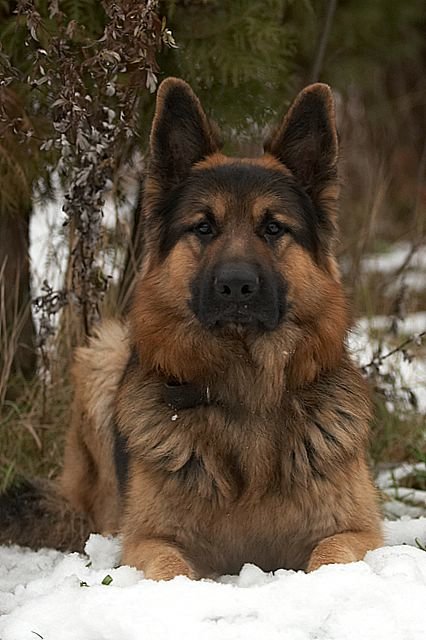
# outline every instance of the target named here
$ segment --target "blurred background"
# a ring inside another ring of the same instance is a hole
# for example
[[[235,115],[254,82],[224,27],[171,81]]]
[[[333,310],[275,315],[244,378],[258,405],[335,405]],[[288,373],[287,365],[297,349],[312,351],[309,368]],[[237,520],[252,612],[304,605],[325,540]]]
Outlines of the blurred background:
[[[371,386],[376,412],[370,454],[388,516],[426,513],[426,79],[426,4],[421,0],[193,0],[168,1],[26,0],[19,2],[0,1],[0,491],[22,476],[54,476],[60,467],[64,432],[69,421],[72,396],[69,371],[74,346],[84,343],[101,317],[126,314],[134,276],[143,253],[143,226],[140,216],[148,137],[158,83],[171,74],[190,82],[208,113],[222,129],[225,152],[237,155],[259,155],[266,132],[303,86],[317,80],[330,84],[335,94],[341,149],[340,173],[342,185],[339,258],[347,290],[353,302],[354,329],[348,342]]]

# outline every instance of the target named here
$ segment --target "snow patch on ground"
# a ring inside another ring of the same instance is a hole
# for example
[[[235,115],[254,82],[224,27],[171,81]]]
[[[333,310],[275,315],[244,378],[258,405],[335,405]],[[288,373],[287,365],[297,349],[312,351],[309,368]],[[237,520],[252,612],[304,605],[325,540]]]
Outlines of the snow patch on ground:
[[[415,313],[409,314],[403,319],[398,321],[398,329],[399,333],[404,335],[409,334],[418,334],[426,330],[426,312],[417,312]],[[370,318],[362,318],[358,320],[357,325],[360,332],[367,332],[373,330],[389,330],[391,322],[391,318],[388,316],[378,315]]]
[[[383,506],[386,517],[399,517],[406,516],[417,517],[426,513],[426,490],[416,489],[404,486],[404,482],[412,476],[426,476],[426,463],[420,462],[415,464],[405,463],[390,468],[382,471],[376,476],[376,483],[382,493],[388,497],[388,499]],[[415,544],[411,540],[410,544]]]
[[[399,271],[405,264],[407,268],[422,271],[426,271],[426,246],[420,245],[414,252],[411,244],[407,242],[402,242],[394,244],[389,252],[385,253],[378,253],[363,257],[361,264],[364,272],[372,272],[391,273]]]
[[[389,545],[399,545],[406,544],[414,546],[418,546],[419,543],[424,547],[426,547],[426,517],[423,517],[412,519],[404,515],[401,519],[394,521],[384,521],[384,532],[385,542]]]
[[[95,640],[189,640],[279,640],[424,640],[426,624],[426,553],[418,548],[402,545],[415,539],[426,541],[426,518],[385,523],[387,543],[399,545],[369,552],[364,561],[351,564],[326,566],[311,574],[282,570],[269,575],[252,565],[245,565],[238,576],[225,576],[217,581],[206,580],[195,582],[181,576],[170,582],[157,583],[143,578],[143,574],[130,567],[115,568],[119,551],[118,541],[91,535],[86,547],[87,556],[44,550],[33,552],[17,547],[0,547],[0,639],[5,640]],[[113,579],[108,586],[102,583],[107,575]]]
[[[420,357],[416,357],[410,362],[405,359],[402,353],[398,352],[383,362],[382,369],[383,373],[394,372],[399,389],[409,388],[413,391],[417,399],[419,412],[426,415],[426,361]],[[377,339],[371,337],[369,332],[373,329],[384,329],[389,326],[390,319],[382,316],[377,316],[370,319],[361,318],[351,332],[349,336],[349,348],[361,366],[365,365],[371,361],[379,343]],[[426,330],[426,313],[415,313],[407,316],[399,325],[399,331],[408,334],[417,334]],[[393,348],[390,344],[382,343],[382,353],[386,353]]]

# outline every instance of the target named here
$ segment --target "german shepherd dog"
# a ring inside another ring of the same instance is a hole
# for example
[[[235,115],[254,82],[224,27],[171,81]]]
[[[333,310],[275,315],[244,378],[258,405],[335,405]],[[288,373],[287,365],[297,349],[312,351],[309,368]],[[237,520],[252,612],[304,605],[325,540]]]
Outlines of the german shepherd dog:
[[[253,159],[230,158],[220,153],[218,139],[196,96],[185,82],[170,77],[160,85],[150,141],[150,163],[145,185],[143,217],[146,248],[127,323],[106,322],[86,347],[77,350],[74,371],[76,394],[74,417],[67,440],[60,490],[76,512],[88,513],[92,530],[121,534],[123,545],[122,562],[143,570],[147,578],[166,580],[182,574],[194,579],[238,572],[244,563],[254,563],[267,572],[282,568],[311,571],[324,564],[354,562],[382,543],[377,497],[366,462],[370,409],[366,385],[345,349],[349,313],[334,254],[338,200],[337,162],[338,148],[333,99],[328,85],[316,84],[304,88],[265,145],[264,156]]]

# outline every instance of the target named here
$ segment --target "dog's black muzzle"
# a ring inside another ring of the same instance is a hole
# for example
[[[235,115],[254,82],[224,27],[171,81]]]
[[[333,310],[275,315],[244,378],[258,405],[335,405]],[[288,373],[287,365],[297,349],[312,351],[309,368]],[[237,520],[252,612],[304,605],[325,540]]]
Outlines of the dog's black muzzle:
[[[285,307],[285,289],[278,275],[272,273],[266,274],[255,264],[241,261],[220,263],[210,272],[201,274],[194,283],[192,290],[191,308],[201,323],[208,328],[223,327],[231,324],[270,330],[276,328],[282,318]]]

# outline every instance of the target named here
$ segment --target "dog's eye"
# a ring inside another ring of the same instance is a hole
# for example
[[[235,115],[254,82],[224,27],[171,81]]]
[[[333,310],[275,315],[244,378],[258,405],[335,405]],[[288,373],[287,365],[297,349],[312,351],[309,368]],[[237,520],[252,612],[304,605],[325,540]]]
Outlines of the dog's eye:
[[[278,237],[282,235],[286,230],[286,228],[280,223],[276,221],[271,221],[265,225],[264,230],[264,234],[267,238],[270,237]]]
[[[211,224],[205,221],[201,222],[195,226],[194,231],[198,234],[202,236],[208,236],[213,234],[214,232],[213,228]]]

